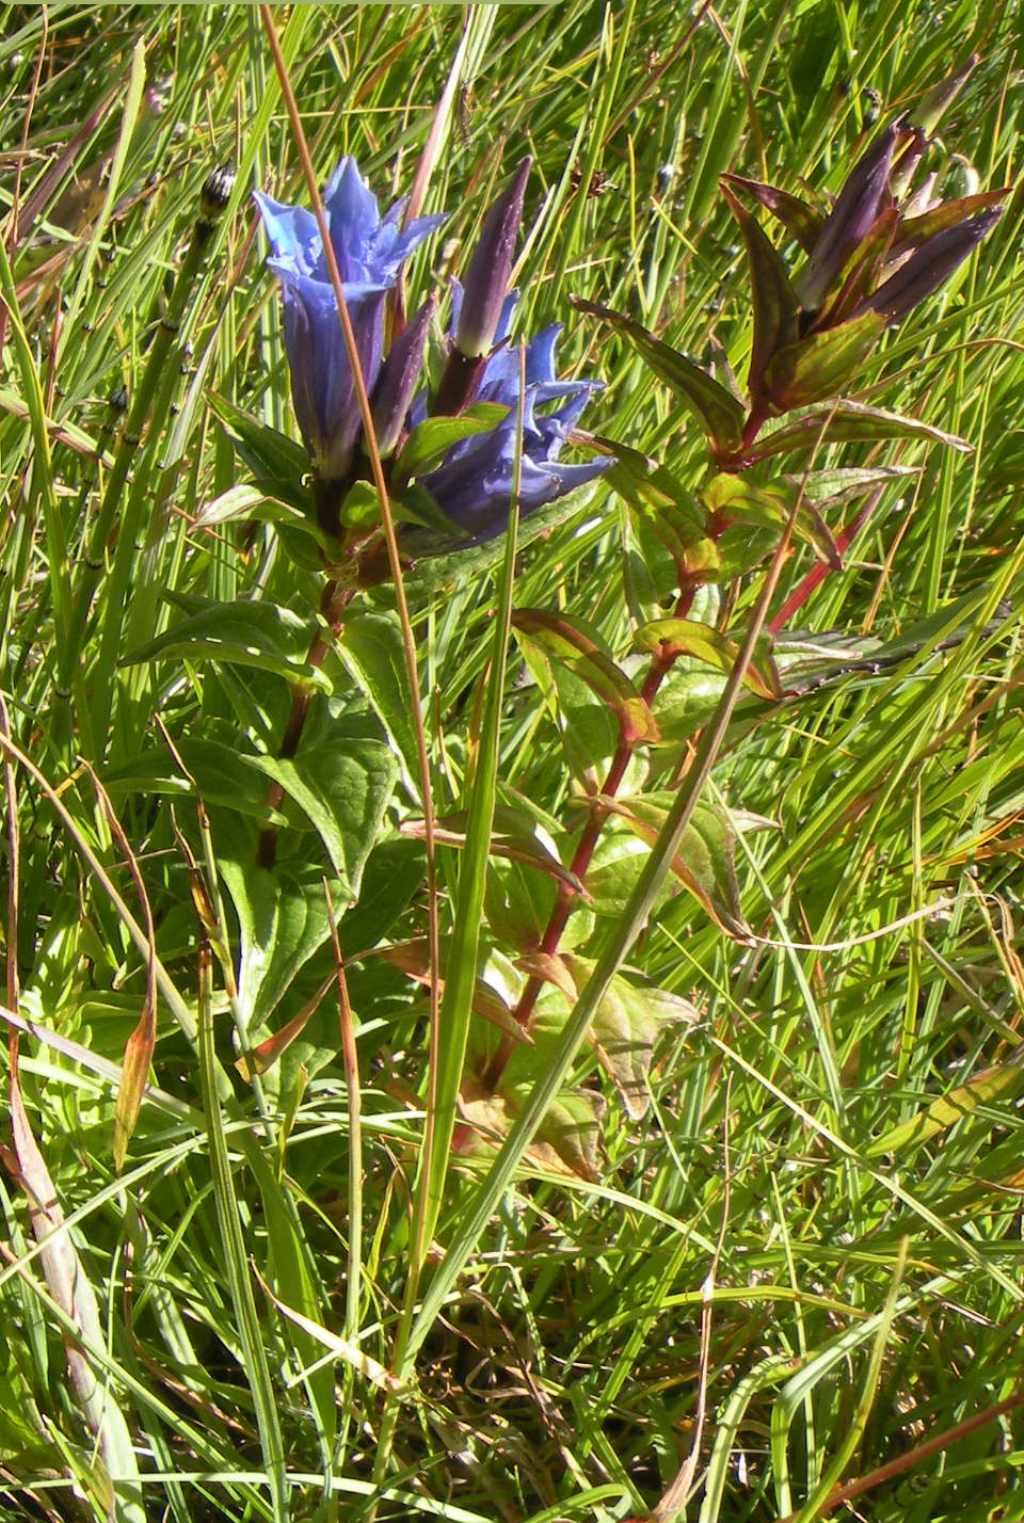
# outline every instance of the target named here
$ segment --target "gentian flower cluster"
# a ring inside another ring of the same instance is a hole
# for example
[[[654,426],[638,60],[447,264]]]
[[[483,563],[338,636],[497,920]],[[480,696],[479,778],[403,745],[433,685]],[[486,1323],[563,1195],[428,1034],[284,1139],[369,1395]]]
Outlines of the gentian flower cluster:
[[[425,384],[425,351],[437,304],[432,296],[397,335],[385,355],[386,300],[410,254],[445,220],[442,215],[415,219],[402,226],[405,201],[397,202],[383,218],[352,157],[345,157],[325,189],[324,204],[372,410],[378,449],[386,464],[394,461],[411,431],[428,417],[459,415],[475,403],[491,403],[505,409],[491,425],[458,440],[415,481],[452,527],[451,539],[475,544],[501,533],[507,523],[513,488],[520,393],[520,357],[509,345],[509,328],[518,297],[508,287],[531,160],[523,160],[509,189],[490,207],[463,286],[454,280],[447,364],[433,393]],[[316,220],[308,210],[281,204],[258,192],[256,199],[273,252],[268,264],[280,280],[284,305],[285,339],[297,419],[313,467],[321,526],[333,535],[341,532],[340,510],[347,490],[370,475],[362,446],[362,424],[351,370]],[[589,482],[609,467],[607,459],[567,466],[559,459],[575,423],[598,382],[556,380],[555,351],[560,325],[544,329],[526,347],[519,505],[523,516]],[[418,552],[426,548],[428,536],[422,530],[406,535]]]
[[[944,202],[934,197],[935,174],[914,191],[911,183],[930,143],[923,127],[900,116],[875,139],[852,170],[827,217],[796,196],[772,186],[730,174],[722,176],[724,192],[745,236],[755,295],[755,334],[749,385],[763,415],[775,415],[831,395],[870,352],[886,327],[899,322],[946,282],[997,222],[1006,190],[971,195]],[[750,197],[777,218],[808,256],[792,278],[771,243],[733,194],[734,189]]]

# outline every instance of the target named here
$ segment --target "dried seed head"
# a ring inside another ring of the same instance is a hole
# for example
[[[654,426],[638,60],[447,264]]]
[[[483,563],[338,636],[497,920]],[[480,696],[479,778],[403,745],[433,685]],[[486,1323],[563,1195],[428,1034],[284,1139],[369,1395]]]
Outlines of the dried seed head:
[[[217,217],[224,211],[230,198],[236,175],[235,169],[229,165],[223,165],[213,169],[204,182],[201,193],[201,207],[204,214],[209,217]]]

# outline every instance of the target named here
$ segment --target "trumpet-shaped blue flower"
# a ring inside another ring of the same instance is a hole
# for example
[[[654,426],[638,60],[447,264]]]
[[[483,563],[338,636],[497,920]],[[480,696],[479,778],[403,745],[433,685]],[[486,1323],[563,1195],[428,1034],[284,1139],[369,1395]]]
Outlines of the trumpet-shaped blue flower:
[[[328,482],[347,476],[361,428],[356,391],[316,217],[305,208],[285,205],[258,191],[255,197],[274,256],[267,263],[280,280],[284,305],[285,341],[291,374],[293,400],[302,436],[318,475]],[[381,218],[377,200],[360,175],[353,158],[345,156],[329,181],[323,197],[330,237],[339,268],[367,390],[373,391],[383,359],[384,301],[406,258],[444,220],[443,216],[423,217],[400,226],[406,202],[399,201]]]
[[[510,412],[495,428],[460,441],[449,450],[441,466],[424,476],[421,482],[446,517],[472,542],[484,542],[505,530],[509,516],[515,472],[517,420],[520,392],[519,356],[515,350],[505,346],[490,354],[476,400],[508,406]],[[600,389],[600,383],[592,381],[559,382],[555,377],[555,351],[561,324],[543,329],[526,347],[523,444],[519,490],[520,513],[524,516],[597,478],[613,463],[606,459],[573,465],[562,463],[560,457],[572,429],[594,391]],[[498,330],[499,343],[504,337],[514,304],[514,293],[503,311]],[[426,399],[420,396],[413,415],[425,415]]]

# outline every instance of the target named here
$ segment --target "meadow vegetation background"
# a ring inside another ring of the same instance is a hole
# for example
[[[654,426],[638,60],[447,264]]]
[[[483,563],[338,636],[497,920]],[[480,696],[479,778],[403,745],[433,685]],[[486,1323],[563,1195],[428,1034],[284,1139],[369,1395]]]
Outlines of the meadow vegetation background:
[[[625,1023],[627,1062],[582,1047],[571,1071],[575,1103],[487,1196],[493,1149],[469,1150],[467,1113],[418,1188],[433,1015],[424,985],[428,904],[414,713],[421,707],[439,820],[437,920],[449,979],[464,940],[466,795],[495,724],[499,854],[480,872],[488,985],[461,968],[470,1043],[507,1040],[525,924],[541,930],[582,817],[572,798],[608,743],[609,707],[512,638],[504,691],[488,681],[503,566],[472,552],[407,568],[420,704],[409,689],[391,583],[362,591],[320,677],[303,745],[338,764],[307,791],[273,761],[311,634],[323,575],[287,504],[267,505],[237,409],[295,439],[279,303],[250,191],[309,204],[260,11],[245,5],[6,5],[0,42],[3,373],[0,377],[0,736],[3,742],[7,1073],[0,1201],[0,1514],[15,1519],[449,1518],[458,1523],[646,1518],[732,1523],[847,1515],[889,1523],[1024,1519],[1021,1276],[1024,761],[1021,702],[1022,265],[1020,193],[960,277],[890,335],[843,392],[931,425],[905,437],[830,445],[816,465],[889,470],[837,568],[821,574],[774,647],[787,698],[766,678],[742,699],[703,797],[735,833],[707,846],[702,897],[675,884],[628,957],[627,987],[661,992]],[[717,7],[567,0],[550,6],[277,6],[272,11],[318,176],[351,152],[383,204],[408,190],[430,142],[426,210],[451,214],[408,270],[409,306],[464,264],[486,209],[526,152],[535,158],[524,217],[517,333],[563,321],[559,369],[603,381],[584,422],[697,484],[706,465],[700,428],[620,332],[569,304],[571,295],[627,313],[699,362],[745,368],[752,338],[744,246],[717,184],[726,170],[802,192],[835,192],[869,137],[974,51],[981,61],[938,129],[960,191],[1016,184],[1024,81],[1019,16],[1003,5],[912,0],[729,0]],[[640,684],[634,629],[673,604],[656,541],[606,478],[516,559],[512,605],[578,618]],[[645,764],[662,800],[684,773],[725,682],[725,645],[678,662]],[[594,861],[577,981],[619,919],[660,815],[642,832],[612,826]],[[741,637],[765,576],[765,560],[699,603],[698,616]],[[238,174],[202,260],[188,261],[202,185],[225,162]],[[773,614],[821,563],[801,539],[783,563]],[[433,1017],[441,1087],[462,1055]],[[128,460],[119,443],[143,385],[150,388]],[[857,519],[861,498],[826,509],[833,536]],[[256,839],[278,826],[276,867],[256,867]],[[128,469],[111,523],[102,518],[119,457]]]

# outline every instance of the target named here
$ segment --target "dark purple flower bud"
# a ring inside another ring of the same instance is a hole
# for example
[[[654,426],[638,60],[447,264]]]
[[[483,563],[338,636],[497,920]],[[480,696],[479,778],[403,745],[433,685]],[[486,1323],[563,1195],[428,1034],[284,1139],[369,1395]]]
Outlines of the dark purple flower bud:
[[[853,316],[869,311],[880,313],[891,323],[898,321],[945,283],[991,229],[1001,215],[1001,209],[990,209],[956,226],[937,233],[920,245],[906,262],[878,290],[859,305]]]
[[[406,418],[415,393],[420,384],[425,343],[437,301],[432,295],[423,305],[394,342],[382,367],[372,400],[372,411],[377,445],[380,455],[385,458],[391,455],[399,444],[406,425]]]
[[[468,358],[477,358],[488,353],[492,346],[508,290],[518,230],[521,220],[526,183],[532,166],[532,157],[528,156],[521,161],[511,186],[497,199],[488,212],[464,282],[464,292],[455,341],[456,348]]]
[[[804,272],[797,282],[797,289],[802,305],[809,310],[817,309],[853,251],[873,228],[889,197],[889,180],[894,150],[903,133],[899,123],[893,123],[878,137],[851,172],[819,236]]]

